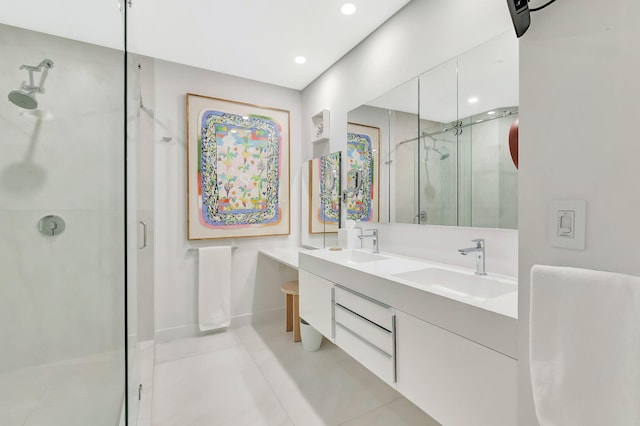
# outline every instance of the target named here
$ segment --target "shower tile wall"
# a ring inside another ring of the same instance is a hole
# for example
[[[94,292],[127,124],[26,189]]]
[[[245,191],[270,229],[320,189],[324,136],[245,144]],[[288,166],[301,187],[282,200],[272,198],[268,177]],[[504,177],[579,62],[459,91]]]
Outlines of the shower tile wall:
[[[0,339],[6,346],[0,353],[0,372],[120,349],[123,343],[124,316],[123,307],[124,271],[123,262],[123,89],[122,52],[6,26],[0,24],[0,86],[4,93],[17,89],[27,74],[18,68],[23,64],[35,65],[45,58],[53,59],[54,65],[46,82],[46,93],[38,96],[40,116],[7,102],[0,102],[0,120],[2,151],[0,158],[0,317]],[[66,231],[57,237],[42,236],[37,229],[38,219],[49,214],[60,215],[66,222]]]

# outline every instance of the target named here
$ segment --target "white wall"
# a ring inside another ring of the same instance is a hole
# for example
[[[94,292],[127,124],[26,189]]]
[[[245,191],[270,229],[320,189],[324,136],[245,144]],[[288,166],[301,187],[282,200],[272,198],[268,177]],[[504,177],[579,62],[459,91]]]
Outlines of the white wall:
[[[640,35],[637,19],[640,13],[640,3],[635,0],[613,0],[605,2],[560,1],[533,15],[531,28],[522,38],[520,44],[520,66],[519,221],[520,237],[519,260],[519,337],[519,426],[537,425],[533,411],[528,362],[529,273],[533,264],[565,265],[640,275],[640,220],[640,180],[637,175],[640,152],[635,125],[640,115],[638,73],[640,66],[640,50],[637,45]],[[547,205],[554,199],[586,199],[586,250],[552,249],[547,240]]]
[[[277,309],[284,306],[284,298],[280,290],[281,279],[296,276],[294,271],[280,271],[277,265],[258,257],[258,248],[280,246],[294,246],[300,244],[300,179],[301,173],[300,92],[271,85],[155,59],[154,63],[155,129],[152,137],[155,145],[155,228],[154,242],[155,258],[155,320],[156,338],[162,340],[178,336],[193,335],[197,329],[197,251],[188,248],[216,245],[233,245],[238,247],[232,254],[232,316],[236,317]],[[203,241],[187,241],[186,128],[186,92],[253,104],[278,108],[290,111],[290,119],[291,229],[291,236],[262,237]],[[173,138],[170,142],[162,141],[164,136]]]
[[[18,69],[23,64],[36,65],[45,57],[55,61],[46,82],[46,92],[38,96],[39,110],[46,115],[39,128],[37,118],[7,101],[0,102],[0,117],[2,153],[0,157],[0,299],[0,343],[0,371],[118,349],[124,346],[124,226],[123,52],[6,26],[0,24],[0,81],[4,97],[11,90],[16,90],[27,77],[27,72]],[[66,222],[66,231],[55,237],[45,237],[36,230],[39,219],[50,214],[60,215]]]

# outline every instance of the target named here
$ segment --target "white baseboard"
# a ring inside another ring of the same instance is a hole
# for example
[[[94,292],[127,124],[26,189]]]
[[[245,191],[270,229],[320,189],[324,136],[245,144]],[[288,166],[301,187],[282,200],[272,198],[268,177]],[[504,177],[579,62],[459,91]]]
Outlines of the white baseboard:
[[[155,343],[163,343],[174,340],[182,338],[191,337],[197,336],[201,334],[197,324],[191,324],[187,325],[164,329],[158,330],[155,331]]]
[[[277,318],[284,318],[284,308],[277,308],[277,309],[266,311],[250,314],[246,314],[238,316],[232,318],[230,328],[237,328],[246,325],[259,322],[266,321]]]
[[[191,324],[182,326],[158,330],[155,331],[155,343],[163,343],[182,338],[201,336],[211,333],[200,332],[198,324]],[[284,308],[275,308],[277,309],[262,312],[245,314],[232,317],[229,329],[237,328],[249,324],[273,319],[279,317],[277,316],[283,317],[284,313]],[[217,330],[213,332],[220,332]]]

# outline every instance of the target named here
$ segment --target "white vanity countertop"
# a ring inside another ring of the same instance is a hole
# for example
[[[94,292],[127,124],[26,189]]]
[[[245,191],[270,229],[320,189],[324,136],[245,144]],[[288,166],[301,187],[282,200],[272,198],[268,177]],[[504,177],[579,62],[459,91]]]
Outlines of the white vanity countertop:
[[[302,247],[278,247],[274,248],[270,248],[260,249],[258,252],[276,261],[284,264],[294,269],[298,269],[298,265],[299,253],[308,251],[310,251]]]
[[[474,277],[474,270],[383,252],[376,254],[363,250],[332,251],[324,249],[305,252],[300,256],[299,267],[307,271],[354,290],[455,333],[514,358],[517,356],[517,278],[494,274],[483,277]],[[469,281],[466,288],[474,290],[477,283],[479,293],[475,295],[468,291],[457,291],[455,287],[435,284],[421,284],[411,277],[412,273],[418,276],[431,267],[444,278],[435,277],[445,282],[449,274],[453,280],[460,278]],[[496,296],[480,294],[483,291],[492,291],[496,285],[499,290]]]

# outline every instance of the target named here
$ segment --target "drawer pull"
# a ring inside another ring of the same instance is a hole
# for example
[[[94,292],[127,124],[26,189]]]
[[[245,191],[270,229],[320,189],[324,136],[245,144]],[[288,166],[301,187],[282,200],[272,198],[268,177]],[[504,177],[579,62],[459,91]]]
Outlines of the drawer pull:
[[[344,291],[362,299],[364,299],[383,308],[387,309],[391,308],[390,306],[383,303],[374,299],[345,287],[336,284],[335,288],[336,287]]]
[[[392,355],[389,354],[370,342],[354,332],[340,323],[336,321],[335,325],[339,327],[351,335],[375,350],[386,357],[386,358],[391,359]],[[338,344],[339,346],[339,342],[337,342]]]
[[[351,310],[346,307],[341,305],[337,303],[336,302],[335,307],[340,309],[365,321],[366,321],[372,325],[389,334],[392,334],[392,332],[381,325]],[[334,317],[335,319],[335,314]]]

